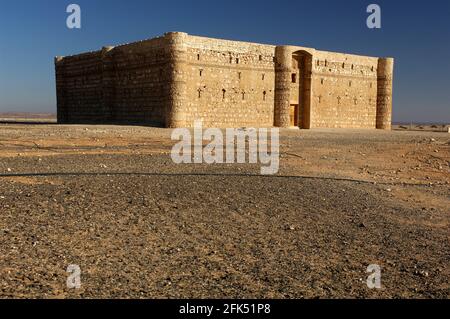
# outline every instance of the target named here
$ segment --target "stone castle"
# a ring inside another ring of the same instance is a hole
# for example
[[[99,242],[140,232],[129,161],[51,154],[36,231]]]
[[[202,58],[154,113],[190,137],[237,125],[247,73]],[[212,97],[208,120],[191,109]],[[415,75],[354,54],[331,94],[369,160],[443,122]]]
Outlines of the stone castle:
[[[192,127],[195,120],[202,120],[205,127],[298,127],[303,129],[318,128],[368,128],[391,129],[393,59],[371,57],[329,52],[298,46],[277,46],[200,37],[173,31],[161,37],[114,47],[105,47],[101,50],[72,56],[55,58],[58,122],[65,124],[105,123],[144,124],[168,127]]]

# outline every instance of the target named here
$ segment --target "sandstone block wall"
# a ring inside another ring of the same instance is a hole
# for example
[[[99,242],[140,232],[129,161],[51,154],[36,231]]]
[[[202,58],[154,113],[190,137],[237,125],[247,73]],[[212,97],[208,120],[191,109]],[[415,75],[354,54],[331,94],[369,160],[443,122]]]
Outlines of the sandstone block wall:
[[[168,71],[170,63],[170,49],[165,38],[156,38],[156,39],[115,47],[106,47],[99,51],[80,55],[55,59],[56,71],[58,118],[58,123],[141,123],[157,125],[165,125],[171,82],[171,77]]]
[[[205,126],[223,127],[260,126],[273,127],[274,119],[274,83],[275,79],[274,60],[274,46],[263,45],[190,36],[186,36],[185,44],[186,48],[186,62],[184,66],[186,86],[186,99],[181,126],[190,126],[195,119],[202,119]]]
[[[327,127],[334,128],[390,128],[392,109],[392,87],[393,59],[383,59],[322,51],[296,46],[277,46],[199,37],[173,31],[159,38],[113,47],[105,47],[101,50],[74,56],[55,58],[58,110],[58,122],[63,123],[141,123],[171,127],[191,127],[195,120],[203,120],[204,127],[268,127],[273,126],[284,127],[297,126],[301,128]]]
[[[363,57],[351,55],[323,52],[315,52],[313,63],[312,87],[311,118],[311,127],[352,128],[375,128],[376,124],[377,108],[377,78],[378,58]]]
[[[108,111],[103,109],[102,96],[102,74],[101,51],[97,51],[76,56],[55,59],[56,69],[56,76],[58,123],[69,123],[71,119],[79,121],[95,121],[102,122],[108,119]]]

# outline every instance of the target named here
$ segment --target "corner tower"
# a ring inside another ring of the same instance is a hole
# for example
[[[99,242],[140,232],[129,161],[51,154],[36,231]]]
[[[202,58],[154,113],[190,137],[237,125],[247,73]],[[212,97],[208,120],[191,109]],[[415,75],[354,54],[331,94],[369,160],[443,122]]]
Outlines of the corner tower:
[[[392,120],[392,100],[393,84],[393,80],[394,58],[380,58],[378,61],[378,69],[377,74],[378,78],[377,91],[377,98],[376,121],[376,128],[384,130],[391,130]]]
[[[183,127],[186,125],[186,103],[187,77],[187,52],[186,43],[187,33],[176,32],[165,33],[165,38],[168,44],[168,52],[170,61],[168,70],[170,79],[170,84],[168,102],[166,116],[166,127],[170,128]]]
[[[287,46],[277,46],[275,50],[276,63],[275,70],[275,95],[274,118],[274,126],[277,127],[286,128],[290,126],[290,92],[291,76],[292,54],[292,50]]]

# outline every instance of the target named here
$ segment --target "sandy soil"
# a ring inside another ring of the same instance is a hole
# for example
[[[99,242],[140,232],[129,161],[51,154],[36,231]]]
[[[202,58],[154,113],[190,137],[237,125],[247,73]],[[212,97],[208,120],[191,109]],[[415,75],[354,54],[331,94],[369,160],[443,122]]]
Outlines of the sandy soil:
[[[90,298],[338,298],[384,298],[389,297],[450,298],[449,248],[450,194],[450,133],[388,132],[368,130],[343,130],[281,131],[281,172],[276,176],[259,176],[259,165],[248,164],[230,165],[176,165],[171,161],[169,153],[174,142],[170,140],[170,130],[144,127],[28,125],[2,124],[0,130],[0,297],[67,298],[77,297]],[[369,290],[365,284],[370,263],[382,266],[382,290]],[[68,264],[81,265],[82,289],[71,290],[66,287]]]

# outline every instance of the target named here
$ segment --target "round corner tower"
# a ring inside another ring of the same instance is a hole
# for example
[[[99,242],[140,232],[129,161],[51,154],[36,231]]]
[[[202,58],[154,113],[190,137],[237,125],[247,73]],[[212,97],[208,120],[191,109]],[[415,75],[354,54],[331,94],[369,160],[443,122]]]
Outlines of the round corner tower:
[[[377,90],[378,88],[377,97],[376,122],[376,128],[384,130],[390,130],[392,123],[392,102],[393,82],[394,58],[380,58],[378,61],[378,72],[377,70],[378,81]]]
[[[274,117],[274,126],[277,127],[286,128],[290,126],[290,102],[289,104],[290,96],[291,77],[292,59],[292,49],[288,46],[277,46],[275,50],[276,65],[275,68],[275,94]]]
[[[186,121],[185,110],[184,108],[186,104],[186,88],[187,84],[186,79],[186,73],[187,49],[185,44],[188,34],[181,32],[169,32],[164,35],[168,45],[169,65],[168,69],[170,81],[168,103],[166,111],[166,127],[171,128],[182,127],[187,125]]]

